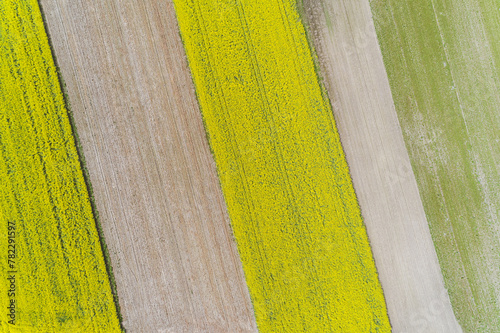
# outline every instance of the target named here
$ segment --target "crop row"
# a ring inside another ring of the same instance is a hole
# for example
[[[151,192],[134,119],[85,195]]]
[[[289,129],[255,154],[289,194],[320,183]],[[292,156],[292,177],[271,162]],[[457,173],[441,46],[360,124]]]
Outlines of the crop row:
[[[0,331],[67,332],[109,332],[120,331],[116,308],[113,297],[86,185],[75,146],[75,142],[39,8],[36,0],[17,1],[6,0],[0,2],[0,239],[0,269],[1,273],[0,294]]]
[[[384,299],[366,233],[329,102],[322,92],[304,30],[294,1],[211,1],[175,0],[175,5],[181,31],[211,147],[213,151],[260,332],[382,332],[390,330]]]

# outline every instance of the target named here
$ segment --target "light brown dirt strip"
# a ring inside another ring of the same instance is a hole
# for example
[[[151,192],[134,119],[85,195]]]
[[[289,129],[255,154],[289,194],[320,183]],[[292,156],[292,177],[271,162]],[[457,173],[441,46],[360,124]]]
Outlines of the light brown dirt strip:
[[[311,38],[319,56],[321,71],[334,108],[334,112],[366,226],[386,299],[389,315],[394,332],[460,332],[461,328],[457,322],[450,304],[414,176],[393,102],[388,80],[373,24],[368,0],[304,0],[305,18],[310,28]]]
[[[213,161],[207,142],[177,25],[173,6],[170,2],[150,0],[140,1],[96,0],[91,2],[75,0],[41,0],[50,36],[65,83],[94,191],[95,201],[113,266],[125,328],[129,332],[256,332],[256,326],[252,308]]]

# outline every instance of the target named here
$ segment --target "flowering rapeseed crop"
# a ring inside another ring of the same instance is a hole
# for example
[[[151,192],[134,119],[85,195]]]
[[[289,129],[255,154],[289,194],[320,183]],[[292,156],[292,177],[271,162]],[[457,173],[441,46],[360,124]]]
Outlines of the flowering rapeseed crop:
[[[0,273],[0,332],[120,332],[119,322],[101,247],[68,116],[38,5],[37,0],[1,0],[0,5]]]
[[[213,151],[260,330],[264,332],[386,332],[390,330],[383,294],[378,278],[370,247],[328,99],[323,95],[306,37],[294,0],[246,0],[242,1],[174,0],[180,27],[210,142]]]

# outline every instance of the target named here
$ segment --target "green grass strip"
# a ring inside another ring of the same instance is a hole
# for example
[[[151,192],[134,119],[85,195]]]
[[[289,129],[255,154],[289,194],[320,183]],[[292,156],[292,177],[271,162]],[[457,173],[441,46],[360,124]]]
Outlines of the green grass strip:
[[[500,208],[500,79],[499,73],[500,55],[500,21],[498,1],[468,0],[372,0],[371,5],[377,32],[397,111],[422,198],[445,281],[458,320],[466,332],[498,332],[500,328],[500,240],[499,224]],[[424,332],[428,327],[420,327]]]

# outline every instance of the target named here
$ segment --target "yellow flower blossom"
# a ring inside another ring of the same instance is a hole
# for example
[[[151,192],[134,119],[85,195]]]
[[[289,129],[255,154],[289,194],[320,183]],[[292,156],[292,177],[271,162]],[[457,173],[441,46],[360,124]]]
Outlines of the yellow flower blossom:
[[[293,0],[174,0],[177,15],[210,144],[212,148],[260,331],[267,332],[389,332],[390,328],[385,302],[358,204],[328,98],[323,93],[315,68],[303,25]]]
[[[0,332],[120,332],[120,326],[95,222],[62,92],[38,5],[37,0],[1,0],[0,5],[0,266],[1,273],[0,292]]]

